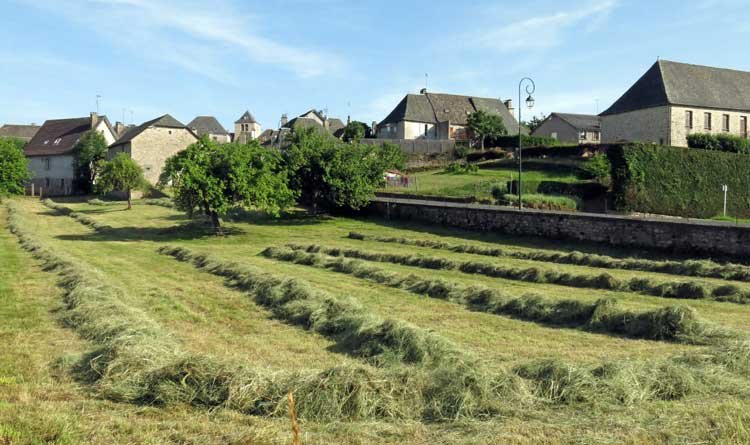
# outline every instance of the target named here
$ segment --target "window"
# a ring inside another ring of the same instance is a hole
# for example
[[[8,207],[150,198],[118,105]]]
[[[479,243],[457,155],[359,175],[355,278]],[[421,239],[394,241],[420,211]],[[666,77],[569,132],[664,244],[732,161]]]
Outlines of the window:
[[[749,137],[748,136],[748,131],[747,120],[748,120],[747,116],[742,116],[740,119],[740,135],[745,138]]]
[[[685,125],[687,129],[693,129],[693,111],[687,110],[685,113]]]
[[[45,140],[43,144],[46,145],[50,144],[49,143],[49,140]]]
[[[556,140],[558,139],[558,133],[556,132],[552,132],[550,136],[552,136],[550,137]]]
[[[60,138],[56,138],[54,142],[54,145],[59,145],[62,139]]]
[[[43,163],[45,170],[50,170],[50,158],[44,158],[43,161]]]
[[[728,114],[724,114],[722,119],[723,127],[723,131],[728,132],[730,131],[730,117]]]
[[[427,137],[428,129],[428,124],[425,124],[424,127],[424,136]]]
[[[50,187],[50,180],[49,178],[45,178],[45,187],[48,188]]]
[[[712,117],[711,113],[707,112],[705,113],[704,114],[704,129],[709,130],[711,130],[712,126],[712,121],[711,123]]]
[[[63,178],[61,179],[60,180],[60,185],[61,189],[63,189],[64,191],[65,185],[65,179]]]
[[[600,138],[600,132],[598,131],[594,131],[593,134],[593,140],[598,141]]]

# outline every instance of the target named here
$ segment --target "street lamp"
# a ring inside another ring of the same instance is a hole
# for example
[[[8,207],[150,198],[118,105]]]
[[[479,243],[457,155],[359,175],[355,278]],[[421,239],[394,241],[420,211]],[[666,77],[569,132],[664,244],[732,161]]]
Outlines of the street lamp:
[[[522,114],[521,97],[522,87],[526,82],[525,90],[528,96],[525,102],[528,108],[532,109],[534,105],[534,100],[533,95],[535,91],[535,83],[531,78],[525,77],[520,80],[518,90],[519,103],[518,108],[518,172],[519,172],[517,188],[518,188],[518,206],[519,210],[522,210],[522,177],[521,179],[522,171],[522,136],[521,129]]]

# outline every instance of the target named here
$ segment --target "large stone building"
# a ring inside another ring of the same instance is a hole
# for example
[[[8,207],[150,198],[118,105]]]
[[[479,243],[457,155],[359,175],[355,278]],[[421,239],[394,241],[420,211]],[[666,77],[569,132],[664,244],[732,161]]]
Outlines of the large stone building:
[[[675,146],[687,146],[687,135],[694,133],[730,134],[747,138],[750,113],[750,72],[687,64],[661,60],[655,63],[633,86],[608,109],[601,113],[602,141],[606,143],[625,141],[650,142]]]
[[[600,135],[601,131],[600,118],[595,115],[560,113],[553,112],[532,132],[532,136],[550,137],[566,143],[577,144],[599,144],[601,139]]]
[[[244,144],[259,137],[261,133],[261,126],[250,112],[246,111],[235,123],[235,131],[233,137],[233,141]]]
[[[212,140],[216,142],[223,143],[231,142],[231,136],[218,121],[214,116],[198,116],[186,125],[199,137],[206,135]]]
[[[499,114],[504,122],[506,128],[511,134],[517,131],[518,123],[512,114],[512,104],[510,100],[504,102],[499,99],[437,93],[430,93],[425,88],[418,94],[408,94],[402,100],[386,118],[377,125],[376,134],[379,139],[411,139],[468,140],[471,136],[467,128],[467,119],[470,114],[479,110]]]
[[[100,132],[108,144],[112,143],[115,139],[115,132],[106,116],[99,116],[95,113],[91,113],[89,117],[48,120],[42,125],[31,140],[24,146],[24,152],[29,161],[29,168],[32,174],[32,181],[37,192],[41,187],[44,194],[54,196],[69,195],[77,192],[75,185],[75,157],[74,150],[80,139],[85,133],[93,129]]]
[[[32,124],[28,125],[18,124],[6,124],[0,127],[0,137],[19,139],[25,142],[29,142],[34,136],[40,128],[38,125]]]
[[[184,150],[191,144],[197,141],[198,137],[193,131],[171,116],[166,114],[130,129],[109,147],[109,158],[113,157],[119,153],[126,153],[143,168],[145,179],[154,186],[158,181],[167,159],[177,153]]]

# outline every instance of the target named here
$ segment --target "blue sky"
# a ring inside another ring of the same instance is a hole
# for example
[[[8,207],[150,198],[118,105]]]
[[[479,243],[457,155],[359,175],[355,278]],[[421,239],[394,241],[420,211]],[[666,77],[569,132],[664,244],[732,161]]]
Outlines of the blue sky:
[[[433,91],[517,99],[517,79],[530,75],[537,83],[535,114],[556,111],[592,113],[610,106],[657,58],[750,70],[747,48],[750,41],[750,20],[746,20],[746,0],[708,0],[488,1],[380,1],[296,0],[268,2],[230,0],[204,1],[139,0],[3,0],[0,4],[0,123],[40,123],[49,118],[82,116],[96,109],[96,94],[101,95],[100,109],[114,121],[124,119],[138,123],[168,112],[185,123],[197,115],[214,115],[228,128],[248,108],[265,128],[276,127],[282,112],[293,117],[311,108],[328,109],[329,115],[368,122],[383,119],[403,95],[426,86]]]

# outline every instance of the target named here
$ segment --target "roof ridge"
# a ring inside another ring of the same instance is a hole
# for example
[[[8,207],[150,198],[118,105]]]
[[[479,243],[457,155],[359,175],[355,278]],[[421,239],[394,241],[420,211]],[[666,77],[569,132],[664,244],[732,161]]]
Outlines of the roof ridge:
[[[672,101],[665,77],[662,65],[664,62],[669,63],[675,63],[668,61],[657,60],[657,64],[660,78],[661,78],[661,85],[663,89],[668,103],[672,105]]]

